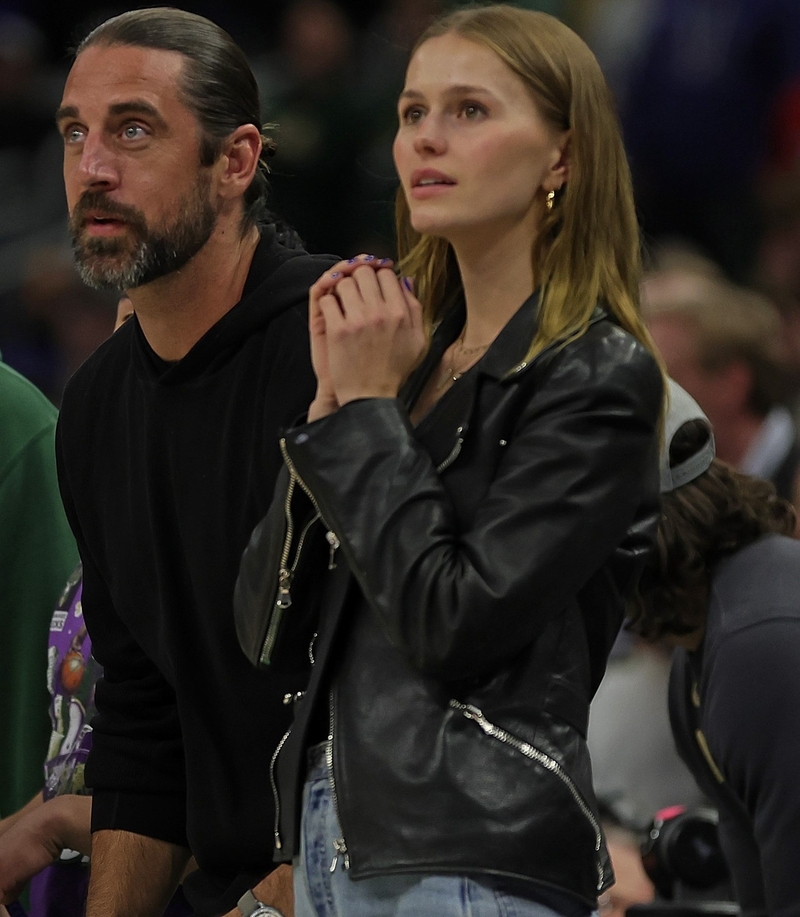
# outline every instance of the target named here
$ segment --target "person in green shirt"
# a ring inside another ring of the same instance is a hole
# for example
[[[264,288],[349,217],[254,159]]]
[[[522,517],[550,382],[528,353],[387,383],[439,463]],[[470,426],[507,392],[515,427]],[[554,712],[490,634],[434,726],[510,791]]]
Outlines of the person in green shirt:
[[[56,476],[54,442],[57,411],[50,401],[31,383],[0,360],[0,653],[0,818],[17,810],[42,788],[44,762],[50,731],[45,673],[48,631],[53,608],[68,576],[78,561],[77,549],[62,508]]]

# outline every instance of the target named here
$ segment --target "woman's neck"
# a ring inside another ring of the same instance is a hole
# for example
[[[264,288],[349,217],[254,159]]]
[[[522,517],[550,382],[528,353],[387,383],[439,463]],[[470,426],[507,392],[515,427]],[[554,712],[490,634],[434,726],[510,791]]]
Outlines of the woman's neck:
[[[492,341],[534,289],[534,274],[532,262],[532,241],[515,242],[506,238],[488,246],[454,242],[453,247],[460,270],[466,305],[466,320],[463,341],[464,347],[469,348],[485,344]]]

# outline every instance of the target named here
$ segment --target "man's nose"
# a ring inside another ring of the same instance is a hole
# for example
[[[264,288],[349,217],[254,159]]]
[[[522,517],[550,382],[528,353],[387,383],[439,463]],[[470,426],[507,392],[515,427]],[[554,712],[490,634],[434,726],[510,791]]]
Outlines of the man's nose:
[[[115,187],[119,181],[119,175],[113,152],[98,138],[87,137],[81,153],[78,171],[81,182],[87,187]]]

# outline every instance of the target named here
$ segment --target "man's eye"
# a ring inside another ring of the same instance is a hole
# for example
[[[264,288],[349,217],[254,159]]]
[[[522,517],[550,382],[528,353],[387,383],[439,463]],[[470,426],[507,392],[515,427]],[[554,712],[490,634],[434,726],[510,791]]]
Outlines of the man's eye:
[[[68,144],[73,144],[81,142],[84,138],[84,134],[83,130],[77,127],[67,128],[63,133],[64,141]]]
[[[140,139],[145,136],[145,130],[139,125],[132,124],[124,127],[122,132],[125,139],[132,140]]]

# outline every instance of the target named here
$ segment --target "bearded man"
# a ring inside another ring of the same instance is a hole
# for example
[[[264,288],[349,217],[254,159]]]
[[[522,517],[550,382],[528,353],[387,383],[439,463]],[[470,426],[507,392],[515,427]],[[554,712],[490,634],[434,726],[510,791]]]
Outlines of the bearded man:
[[[93,787],[93,853],[87,917],[160,915],[193,852],[198,865],[183,885],[197,917],[229,913],[278,913],[258,900],[289,910],[291,899],[281,899],[271,859],[274,807],[268,771],[271,757],[292,715],[284,699],[303,689],[308,661],[305,646],[283,671],[255,672],[238,648],[232,616],[232,594],[241,551],[270,501],[279,462],[278,429],[304,410],[314,395],[306,321],[308,287],[333,259],[308,256],[295,236],[265,214],[265,156],[272,144],[262,133],[257,86],[243,53],[227,34],[205,18],[163,7],[126,13],[100,24],[79,46],[56,118],[64,144],[64,176],[78,270],[89,285],[128,291],[135,315],[80,368],[65,390],[57,443],[61,490],[83,563],[83,611],[104,676],[97,687],[97,710],[86,781]]]

